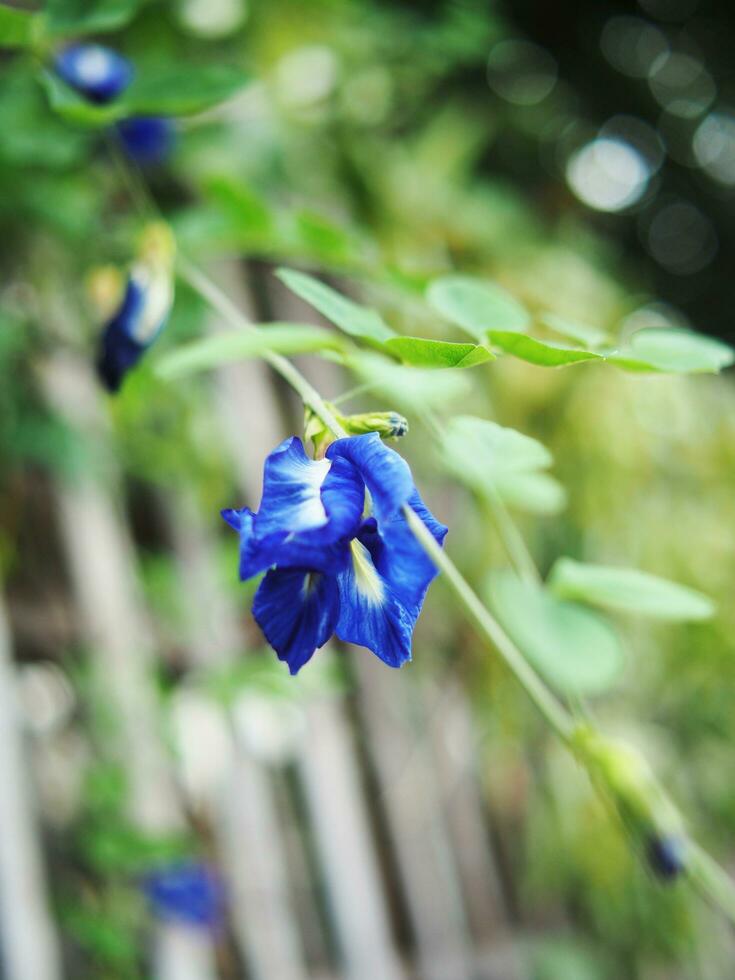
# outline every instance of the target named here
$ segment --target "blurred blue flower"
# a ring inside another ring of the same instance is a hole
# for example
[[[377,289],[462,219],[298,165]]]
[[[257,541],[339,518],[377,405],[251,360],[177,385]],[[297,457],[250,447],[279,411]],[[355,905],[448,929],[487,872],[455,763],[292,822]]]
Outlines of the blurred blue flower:
[[[127,155],[142,166],[154,166],[165,162],[173,148],[175,140],[175,129],[173,121],[167,117],[132,117],[118,123],[116,128],[123,148]]]
[[[106,387],[113,392],[119,389],[126,375],[158,337],[167,321],[173,301],[173,281],[172,268],[174,249],[173,239],[166,225],[158,222],[149,225],[145,230],[139,258],[129,270],[123,296],[116,310],[108,320],[101,335],[97,364],[98,373]]]
[[[224,896],[221,883],[212,869],[197,861],[184,861],[149,872],[143,879],[143,890],[157,916],[163,920],[201,928],[214,929],[221,924],[223,917]]]
[[[253,614],[269,643],[294,675],[334,633],[343,641],[367,647],[388,665],[396,668],[411,659],[411,638],[427,589],[438,571],[412,533],[401,510],[407,503],[424,522],[440,544],[448,529],[436,521],[421,500],[405,460],[383,444],[377,432],[334,441],[321,461],[308,459],[300,439],[292,437],[280,444],[266,459],[261,510],[224,510],[221,515],[240,535],[240,578],[245,579],[267,570],[255,596]],[[366,493],[373,511],[365,516]]]
[[[131,62],[113,50],[98,44],[75,44],[65,48],[56,56],[55,63],[56,72],[65,82],[93,102],[104,103],[112,101],[126,89],[132,80],[134,72]]]

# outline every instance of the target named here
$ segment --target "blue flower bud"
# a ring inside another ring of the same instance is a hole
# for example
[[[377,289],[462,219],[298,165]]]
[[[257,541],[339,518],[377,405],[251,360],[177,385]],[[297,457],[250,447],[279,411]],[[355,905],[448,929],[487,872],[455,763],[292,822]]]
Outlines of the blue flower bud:
[[[127,155],[141,166],[153,166],[164,163],[172,151],[175,140],[175,128],[172,120],[165,117],[132,117],[117,123],[117,131],[123,148]]]
[[[653,871],[661,878],[667,881],[672,881],[684,871],[686,866],[686,842],[683,837],[675,835],[657,836],[650,839],[648,843],[647,852],[648,861]]]
[[[65,82],[92,102],[107,103],[113,100],[125,90],[131,82],[134,74],[133,67],[127,59],[113,50],[98,44],[76,44],[65,48],[55,58],[55,68],[58,74]]]
[[[119,389],[125,377],[156,339],[165,325],[173,302],[173,276],[174,240],[167,226],[160,221],[146,226],[138,258],[129,271],[123,297],[117,308],[107,322],[101,337],[97,365],[99,374],[106,387],[113,392]]]

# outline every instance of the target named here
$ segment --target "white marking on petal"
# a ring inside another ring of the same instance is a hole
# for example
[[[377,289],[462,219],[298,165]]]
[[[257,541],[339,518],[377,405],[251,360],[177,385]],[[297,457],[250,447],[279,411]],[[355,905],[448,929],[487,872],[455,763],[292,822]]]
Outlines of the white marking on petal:
[[[139,319],[131,331],[132,338],[140,344],[146,345],[154,339],[170,311],[173,301],[173,286],[171,276],[165,272],[154,272],[143,263],[138,263],[131,269],[131,278],[135,284],[143,292],[143,308]]]
[[[110,70],[110,58],[107,52],[101,46],[91,45],[76,53],[76,71],[81,81],[86,85],[94,85],[106,80]]]
[[[327,516],[321,498],[321,488],[331,466],[331,461],[325,459],[313,461],[290,458],[288,462],[288,466],[294,479],[304,485],[303,494],[303,499],[298,506],[298,518],[300,526],[313,527],[326,524]]]
[[[357,591],[371,604],[381,604],[384,596],[383,583],[375,568],[370,554],[366,547],[355,538],[350,544],[353,567]]]

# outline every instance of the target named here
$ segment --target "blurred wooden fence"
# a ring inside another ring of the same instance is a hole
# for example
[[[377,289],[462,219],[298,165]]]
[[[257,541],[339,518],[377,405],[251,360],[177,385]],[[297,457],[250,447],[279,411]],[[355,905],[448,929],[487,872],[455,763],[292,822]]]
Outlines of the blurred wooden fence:
[[[146,497],[165,530],[186,610],[185,674],[171,702],[167,740],[153,683],[157,665],[156,628],[141,596],[137,549],[122,507],[123,476],[110,448],[104,401],[88,364],[58,357],[45,366],[42,385],[48,402],[83,439],[93,463],[85,472],[52,485],[56,536],[72,611],[69,634],[93,654],[95,671],[116,718],[114,752],[128,775],[130,819],[143,831],[164,834],[194,823],[211,837],[211,851],[226,883],[228,928],[219,934],[161,919],[151,925],[143,975],[160,980],[203,980],[245,977],[255,980],[409,980],[512,980],[526,975],[509,937],[508,913],[479,780],[473,727],[466,695],[456,677],[435,685],[416,668],[393,673],[362,650],[322,651],[317,657],[349,656],[356,680],[356,693],[316,693],[295,705],[273,701],[246,690],[228,706],[207,696],[195,682],[202,671],[231,662],[248,644],[239,592],[222,586],[216,517],[204,515],[185,484]],[[50,980],[87,977],[51,901],[53,860],[44,864],[44,823],[54,819],[44,798],[43,767],[27,760],[42,757],[59,730],[26,730],[17,695],[18,663],[13,664],[13,621],[22,647],[28,616],[6,617],[0,604],[0,900],[3,979]],[[258,505],[263,458],[287,433],[300,430],[299,409],[258,361],[223,368],[218,377],[213,407],[240,490],[239,504]],[[273,280],[266,300],[271,316],[305,318],[306,311]],[[236,264],[216,270],[228,292],[247,312],[253,301]]]

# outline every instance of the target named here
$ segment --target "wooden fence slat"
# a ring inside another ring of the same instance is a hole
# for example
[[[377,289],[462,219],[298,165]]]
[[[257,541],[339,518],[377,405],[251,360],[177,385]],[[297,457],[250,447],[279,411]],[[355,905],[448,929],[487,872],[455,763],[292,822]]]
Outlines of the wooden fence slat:
[[[95,465],[56,485],[60,529],[85,638],[96,659],[98,674],[116,712],[119,729],[118,751],[130,784],[130,817],[147,833],[167,833],[178,829],[185,824],[158,728],[158,716],[153,687],[155,657],[138,589],[133,549],[115,496],[119,478],[105,439],[106,427],[97,383],[87,363],[68,357],[58,357],[47,365],[43,376],[48,402],[84,439]],[[216,969],[212,939],[200,930],[193,930],[185,943],[181,938],[181,927],[161,921],[154,932],[152,956],[156,980],[184,977],[193,980],[214,980]]]
[[[359,678],[360,701],[371,752],[381,789],[381,800],[388,823],[405,898],[417,945],[417,953],[422,980],[469,980],[473,976],[471,947],[456,868],[441,809],[433,764],[426,747],[427,730],[416,699],[409,690],[406,675],[390,670],[361,648],[354,648],[353,660]]]
[[[22,724],[17,697],[17,684],[12,658],[10,632],[0,594],[0,974],[8,980],[59,980],[62,974],[57,936],[49,911],[38,824],[28,775],[29,765],[24,749]]]
[[[344,963],[344,973],[346,980],[399,980],[404,975],[393,945],[385,900],[379,875],[378,864],[368,822],[366,808],[357,773],[359,765],[351,746],[352,736],[343,711],[336,698],[312,701],[308,709],[308,728],[300,754],[300,768],[331,910]]]

